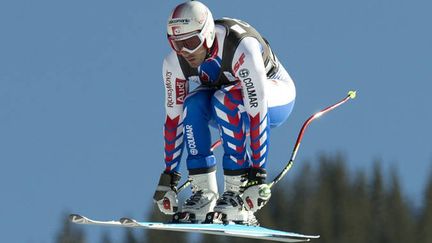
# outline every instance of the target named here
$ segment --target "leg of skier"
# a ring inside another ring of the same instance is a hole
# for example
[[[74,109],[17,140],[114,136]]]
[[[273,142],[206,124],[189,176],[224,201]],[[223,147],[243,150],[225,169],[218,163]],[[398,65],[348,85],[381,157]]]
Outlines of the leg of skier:
[[[285,122],[291,113],[294,106],[296,94],[295,86],[291,78],[282,65],[280,65],[274,75],[270,76],[265,84],[265,93],[267,94],[268,114],[267,113],[268,118],[269,128],[275,128]],[[270,197],[270,188],[264,183],[265,179],[265,172],[264,167],[257,164],[253,164],[249,172],[248,183],[242,197],[245,202],[245,206],[248,211],[256,212],[264,206],[268,201]],[[252,131],[255,129],[252,127]]]
[[[254,215],[245,210],[241,196],[246,185],[249,167],[249,161],[246,149],[246,130],[248,119],[243,107],[242,95],[240,86],[230,86],[230,87],[216,91],[212,101],[215,119],[218,124],[223,143],[224,153],[223,159],[224,177],[224,192],[218,201],[215,208],[215,212],[226,214],[226,220],[247,224],[255,224],[256,221]]]
[[[198,222],[204,221],[206,215],[209,211],[213,211],[218,195],[216,176],[216,161],[214,156],[210,149],[211,145],[211,140],[209,126],[209,122],[212,116],[211,104],[211,100],[214,90],[206,89],[199,89],[189,94],[184,103],[184,123],[186,148],[188,155],[186,160],[192,187],[192,195],[183,205],[181,211],[188,214]]]
[[[220,131],[223,143],[224,152],[223,165],[225,178],[224,191],[215,208],[215,212],[220,212],[227,215],[227,221],[234,221],[247,224],[256,224],[257,222],[253,214],[265,204],[268,200],[270,195],[264,198],[260,192],[263,188],[265,177],[265,171],[264,166],[254,165],[251,166],[246,150],[245,135],[247,130],[249,130],[249,118],[245,112],[243,106],[241,90],[238,85],[216,92],[212,101],[216,120],[219,126]],[[265,89],[269,95],[267,121],[270,127],[275,127],[281,125],[289,116],[293,108],[295,97],[295,87],[290,77],[284,68],[280,66],[278,72],[268,79]],[[260,127],[265,125],[259,124]],[[266,136],[269,136],[268,131]]]

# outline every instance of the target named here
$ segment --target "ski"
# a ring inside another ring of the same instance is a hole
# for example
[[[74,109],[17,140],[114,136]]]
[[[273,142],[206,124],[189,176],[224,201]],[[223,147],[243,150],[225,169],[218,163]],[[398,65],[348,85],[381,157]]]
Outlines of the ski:
[[[305,242],[321,237],[318,235],[307,235],[270,229],[258,226],[249,226],[231,223],[229,224],[183,224],[152,222],[143,222],[130,218],[122,218],[118,220],[103,221],[91,219],[87,217],[77,214],[71,214],[70,219],[73,223],[90,225],[109,226],[136,228],[140,228],[152,230],[159,230],[183,232],[198,233],[218,235],[238,237],[245,238],[266,240],[282,242]]]

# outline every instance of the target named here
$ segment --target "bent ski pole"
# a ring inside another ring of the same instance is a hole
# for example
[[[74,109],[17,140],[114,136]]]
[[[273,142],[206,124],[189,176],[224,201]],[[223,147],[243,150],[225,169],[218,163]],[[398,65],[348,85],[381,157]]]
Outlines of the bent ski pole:
[[[353,99],[356,97],[356,91],[349,91],[347,96],[345,98],[338,102],[330,106],[329,106],[318,112],[309,117],[304,123],[298,135],[297,140],[294,146],[290,159],[284,168],[268,185],[271,188],[283,178],[291,168],[295,159],[302,139],[305,131],[309,124],[315,119],[320,117],[326,113],[334,109],[348,101],[348,100]]]

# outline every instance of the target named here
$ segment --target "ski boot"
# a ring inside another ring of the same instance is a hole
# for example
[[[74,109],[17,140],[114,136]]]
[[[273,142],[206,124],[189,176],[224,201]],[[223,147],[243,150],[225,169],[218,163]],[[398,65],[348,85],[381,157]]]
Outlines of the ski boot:
[[[204,221],[208,212],[212,211],[216,203],[218,196],[217,184],[216,177],[216,171],[214,171],[209,173],[201,174],[190,175],[191,182],[192,188],[192,194],[190,198],[186,200],[182,207],[181,212],[177,213],[173,216],[173,223],[200,223]]]
[[[247,183],[247,174],[243,174],[239,175],[224,175],[224,192],[221,197],[217,200],[216,205],[214,209],[214,213],[207,215],[207,222],[228,224],[228,223],[232,222],[237,224],[252,225],[258,226],[259,224],[256,218],[252,212],[246,210],[244,206],[244,202],[241,196],[245,187]]]

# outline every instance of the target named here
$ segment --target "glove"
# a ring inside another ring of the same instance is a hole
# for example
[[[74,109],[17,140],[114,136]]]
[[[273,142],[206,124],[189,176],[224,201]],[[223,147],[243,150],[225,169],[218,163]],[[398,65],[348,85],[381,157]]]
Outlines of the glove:
[[[168,173],[165,172],[161,174],[159,182],[153,197],[154,201],[157,205],[160,211],[165,214],[171,215],[176,213],[178,209],[178,202],[176,190],[176,187],[181,177],[180,173],[176,172]]]
[[[242,198],[245,203],[245,208],[249,211],[255,212],[262,208],[269,200],[271,196],[271,190],[269,186],[265,184],[265,180],[267,176],[265,169],[261,168],[251,168],[248,175],[248,182],[242,196]]]

